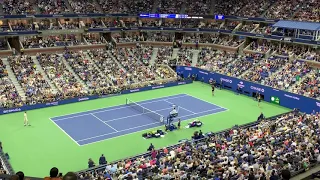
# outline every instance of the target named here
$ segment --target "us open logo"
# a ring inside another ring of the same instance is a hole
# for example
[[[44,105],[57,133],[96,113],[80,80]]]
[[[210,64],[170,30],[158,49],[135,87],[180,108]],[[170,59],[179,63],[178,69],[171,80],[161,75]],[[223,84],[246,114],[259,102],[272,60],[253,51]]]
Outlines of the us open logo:
[[[240,87],[241,88],[245,87],[244,83],[241,81],[238,83],[239,88]]]

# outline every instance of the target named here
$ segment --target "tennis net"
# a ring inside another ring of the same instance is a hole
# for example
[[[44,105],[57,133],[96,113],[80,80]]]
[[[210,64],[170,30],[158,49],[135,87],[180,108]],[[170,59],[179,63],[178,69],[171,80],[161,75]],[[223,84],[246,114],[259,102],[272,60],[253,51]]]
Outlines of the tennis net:
[[[141,113],[142,113],[147,116],[153,119],[162,123],[164,123],[164,116],[163,116],[160,114],[156,112],[146,108],[127,98],[126,101],[126,105],[127,105],[132,108]]]

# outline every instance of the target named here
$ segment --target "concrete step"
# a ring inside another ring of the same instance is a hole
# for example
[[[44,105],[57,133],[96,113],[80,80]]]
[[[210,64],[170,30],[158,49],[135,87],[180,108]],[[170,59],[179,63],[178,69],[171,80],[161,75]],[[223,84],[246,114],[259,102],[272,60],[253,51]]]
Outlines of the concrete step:
[[[73,74],[77,81],[81,83],[86,90],[88,90],[88,85],[87,87],[86,83],[84,83],[84,81],[80,79],[78,75],[75,73],[73,69],[70,65],[66,60],[64,57],[60,57],[62,61],[65,65],[68,70]]]
[[[151,57],[150,61],[150,65],[154,65],[155,63],[155,61],[157,57],[158,51],[160,49],[156,48],[153,48],[152,56]]]
[[[126,70],[122,65],[116,58],[117,57],[114,57],[110,51],[107,51],[107,52],[109,55],[118,66],[125,72],[126,72]]]
[[[197,64],[198,59],[200,51],[201,50],[192,50],[193,52],[192,62],[192,66],[196,66]]]
[[[37,71],[39,71],[42,75],[46,81],[47,81],[51,88],[53,93],[55,94],[59,91],[56,86],[52,83],[43,69],[36,57],[37,56],[31,56],[32,59],[36,66]]]
[[[172,59],[177,59],[179,48],[173,48]]]
[[[22,100],[25,101],[26,99],[26,97],[25,92],[20,84],[17,79],[13,71],[11,66],[10,65],[10,64],[7,59],[8,58],[3,58],[2,60],[4,65],[6,65],[6,69],[8,73],[8,76],[11,80],[20,96],[21,96]]]
[[[91,58],[89,54],[90,53],[92,52],[85,52],[85,54],[89,62],[93,64],[94,68],[98,71],[101,76],[102,77],[103,77],[107,80],[109,84],[113,84],[111,80],[107,77],[108,76],[101,71],[101,70]]]

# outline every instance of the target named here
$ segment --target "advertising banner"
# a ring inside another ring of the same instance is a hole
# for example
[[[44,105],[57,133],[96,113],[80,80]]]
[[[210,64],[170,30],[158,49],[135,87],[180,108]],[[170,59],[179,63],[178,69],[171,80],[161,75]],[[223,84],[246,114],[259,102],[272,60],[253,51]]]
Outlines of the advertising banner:
[[[179,85],[189,84],[193,82],[191,80],[187,80],[185,81],[173,82],[161,85],[148,86],[146,87],[128,90],[125,90],[120,93],[116,94],[105,95],[101,96],[96,95],[90,96],[81,97],[69,99],[58,101],[45,103],[43,104],[39,104],[24,106],[16,108],[5,109],[1,108],[0,109],[0,115],[2,114],[6,114],[11,113],[24,111],[41,108],[54,106],[66,104],[91,100],[101,98],[105,98],[115,96],[115,95],[126,94],[137,92],[164,88],[171,87]]]
[[[310,113],[314,110],[316,111],[320,111],[320,102],[315,99],[310,98],[296,94],[281,90],[266,86],[260,84],[242,80],[234,77],[230,77],[222,74],[214,73],[208,71],[193,67],[188,67],[180,66],[176,68],[177,73],[182,74],[186,77],[193,75],[196,75],[197,79],[208,83],[210,79],[222,84],[224,89],[227,89],[232,91],[236,91],[239,86],[243,94],[252,97],[253,93],[259,92],[260,94],[264,95],[264,101],[275,103],[280,105],[291,109],[296,108],[300,109],[300,111]]]

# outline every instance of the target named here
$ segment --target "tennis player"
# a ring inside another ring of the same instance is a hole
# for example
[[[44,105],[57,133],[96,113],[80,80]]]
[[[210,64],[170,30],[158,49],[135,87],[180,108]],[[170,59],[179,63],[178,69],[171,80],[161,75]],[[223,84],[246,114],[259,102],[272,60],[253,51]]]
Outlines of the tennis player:
[[[212,96],[214,96],[214,91],[215,89],[214,85],[212,85]]]
[[[27,115],[27,112],[24,112],[24,126],[28,126],[26,125],[30,126]]]
[[[180,129],[181,124],[181,120],[179,118],[178,123],[178,129]]]
[[[258,107],[260,107],[261,97],[260,93],[258,93],[257,97],[258,103]]]

